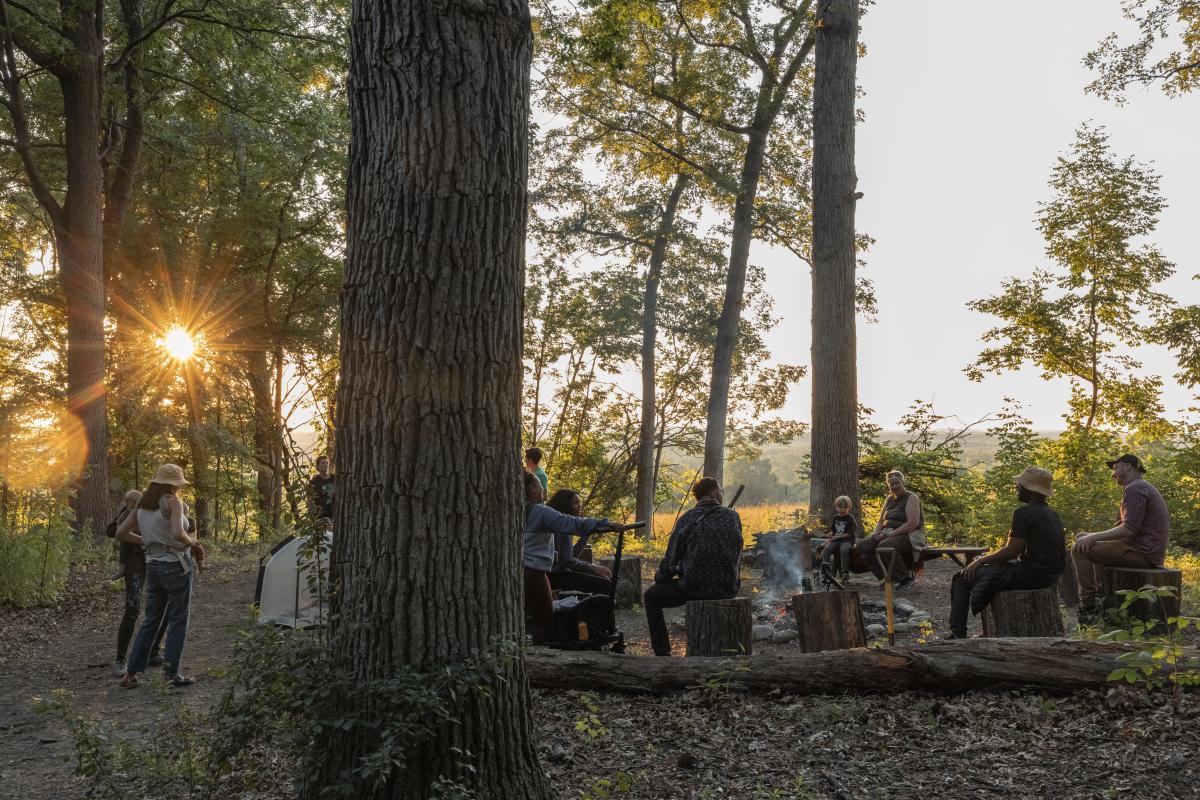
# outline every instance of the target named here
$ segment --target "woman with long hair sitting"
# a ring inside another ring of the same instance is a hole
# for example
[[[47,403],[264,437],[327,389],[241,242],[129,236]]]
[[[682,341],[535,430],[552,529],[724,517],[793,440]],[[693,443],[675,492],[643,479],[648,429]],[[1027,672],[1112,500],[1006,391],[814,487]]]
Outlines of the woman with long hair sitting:
[[[533,473],[523,472],[525,499],[523,545],[523,566],[526,614],[532,617],[531,633],[534,644],[542,644],[545,640],[553,621],[553,598],[549,578],[555,556],[555,536],[559,534],[578,537],[610,524],[606,519],[573,516],[559,512],[543,503],[544,493],[540,482]]]
[[[188,533],[185,509],[177,494],[180,487],[187,483],[181,468],[170,463],[159,467],[137,506],[137,510],[123,521],[117,531],[117,538],[142,545],[146,555],[146,603],[144,619],[134,642],[122,688],[138,687],[140,676],[146,669],[152,645],[164,616],[168,624],[162,667],[169,683],[178,687],[190,685],[195,680],[180,673],[181,660],[188,629],[193,578],[196,567],[193,558],[193,548],[198,548],[198,542]]]
[[[595,565],[577,558],[575,554],[585,547],[590,534],[581,535],[578,543],[572,543],[570,533],[555,534],[555,560],[549,576],[550,585],[553,591],[573,590],[595,594],[605,594],[610,590],[611,572],[603,566]],[[565,515],[576,517],[582,517],[582,500],[579,492],[572,489],[558,489],[547,502],[547,506]]]

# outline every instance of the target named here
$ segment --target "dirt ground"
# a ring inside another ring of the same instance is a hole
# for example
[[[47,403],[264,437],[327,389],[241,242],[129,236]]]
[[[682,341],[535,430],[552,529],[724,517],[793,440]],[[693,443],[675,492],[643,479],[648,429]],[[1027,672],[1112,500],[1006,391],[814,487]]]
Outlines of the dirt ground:
[[[533,693],[543,767],[561,798],[690,798],[1027,797],[1056,795],[1061,798],[1200,797],[1200,700],[1189,695],[1179,718],[1170,719],[1161,698],[1114,690],[1058,696],[1019,691],[980,692],[956,697],[922,692],[876,697],[746,697],[696,692],[653,699],[592,694],[581,687],[571,691]],[[28,700],[62,687],[75,696],[78,711],[129,729],[162,713],[167,691],[150,685],[134,691],[121,690],[110,674],[122,597],[98,572],[74,576],[61,608],[0,613],[0,798],[31,800],[84,797],[87,788],[72,775],[70,736],[62,724],[30,711]],[[184,695],[197,710],[209,706],[223,691],[235,633],[248,620],[256,570],[254,552],[220,556],[196,584],[194,616],[185,657],[185,671],[202,679]],[[930,563],[920,583],[900,595],[931,614],[935,635],[945,634],[952,563]],[[648,653],[644,616],[637,608],[619,613],[632,654]],[[869,576],[857,576],[850,585],[867,600],[883,596]],[[684,650],[681,609],[669,613],[676,651]],[[796,643],[755,642],[756,652],[794,649]],[[255,798],[287,798],[286,783]],[[898,635],[898,643],[917,638],[912,632]],[[754,571],[744,591],[754,591]]]

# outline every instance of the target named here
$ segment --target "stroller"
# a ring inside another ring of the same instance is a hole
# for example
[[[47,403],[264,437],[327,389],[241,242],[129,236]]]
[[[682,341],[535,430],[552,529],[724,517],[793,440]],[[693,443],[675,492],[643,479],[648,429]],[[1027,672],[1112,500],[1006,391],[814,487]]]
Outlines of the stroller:
[[[615,608],[615,597],[619,578],[624,535],[626,531],[644,527],[646,522],[636,522],[629,525],[613,526],[596,531],[597,533],[614,532],[618,534],[614,555],[614,561],[610,586],[607,594],[591,594],[575,591],[562,591],[554,604],[553,619],[543,646],[554,649],[578,651],[583,650],[599,651],[607,647],[612,653],[622,653],[625,649],[624,634],[616,629]]]

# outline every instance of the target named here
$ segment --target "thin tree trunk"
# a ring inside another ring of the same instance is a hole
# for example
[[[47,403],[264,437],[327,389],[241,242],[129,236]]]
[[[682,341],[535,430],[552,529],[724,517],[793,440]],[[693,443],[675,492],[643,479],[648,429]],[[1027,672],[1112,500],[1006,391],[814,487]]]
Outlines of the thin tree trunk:
[[[637,472],[635,520],[649,520],[653,512],[656,483],[655,459],[656,377],[657,302],[662,266],[665,260],[668,245],[674,231],[676,213],[681,199],[690,179],[688,174],[678,174],[663,210],[656,233],[647,270],[643,304],[641,366],[642,390]],[[649,525],[642,534],[648,538],[653,534]]]
[[[273,352],[273,368],[274,390],[271,424],[272,450],[271,525],[276,531],[281,527],[283,490],[284,486],[283,396],[283,384],[284,358],[282,348],[277,345]]]
[[[754,207],[764,161],[769,126],[760,126],[749,135],[734,209],[726,291],[717,329],[707,411],[703,474],[722,481],[723,473],[727,420],[733,360],[743,301],[750,245],[753,239]]]
[[[856,177],[854,160],[858,9],[858,0],[832,0],[822,15],[816,38],[814,103],[812,315],[811,375],[812,379],[811,456],[812,460],[810,512],[828,515],[836,496],[845,494],[858,508],[857,391],[855,278],[856,258],[855,237]]]
[[[206,538],[210,535],[210,523],[209,506],[212,493],[212,480],[208,448],[204,438],[202,424],[203,402],[203,389],[194,365],[189,363],[184,365],[189,422],[188,431],[192,460],[191,467],[194,496],[194,513],[197,537]]]
[[[265,351],[253,350],[246,353],[246,377],[250,388],[253,405],[253,428],[252,435],[257,462],[257,508],[265,514],[271,510],[274,484],[275,438],[272,434],[273,403],[272,398],[272,379]]]
[[[392,680],[405,667],[428,672],[494,649],[497,638],[512,641],[523,635],[520,568],[520,425],[529,71],[532,32],[528,6],[523,0],[408,0],[359,0],[354,4],[351,38],[347,265],[341,303],[340,379],[338,394],[339,480],[335,502],[339,534],[333,543],[334,592],[330,650],[337,672],[360,685]],[[467,692],[457,700],[457,724],[444,726],[406,757],[405,767],[357,792],[363,798],[426,798],[439,776],[463,782],[481,799],[551,797],[533,745],[527,682],[521,657],[506,661],[487,692]],[[312,798],[379,747],[362,726],[333,732],[316,751],[319,775],[307,794]],[[346,717],[373,713],[352,695]]]

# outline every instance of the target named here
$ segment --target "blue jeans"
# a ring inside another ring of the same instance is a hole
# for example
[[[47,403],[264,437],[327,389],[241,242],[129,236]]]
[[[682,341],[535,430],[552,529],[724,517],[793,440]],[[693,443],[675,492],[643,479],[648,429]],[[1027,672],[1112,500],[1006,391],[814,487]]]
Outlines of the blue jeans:
[[[169,676],[178,675],[189,622],[193,569],[185,572],[178,561],[149,561],[146,565],[146,606],[143,621],[134,643],[128,666],[129,673],[141,673],[145,671],[152,646],[165,617],[168,628],[163,656],[163,670]]]
[[[141,612],[142,598],[145,589],[146,577],[144,572],[138,573],[128,573],[124,575],[125,589],[125,609],[118,631],[116,660],[124,661],[134,634],[138,618]],[[152,653],[158,653],[166,630],[166,620],[164,615],[163,625],[158,629],[157,637],[153,645]]]

